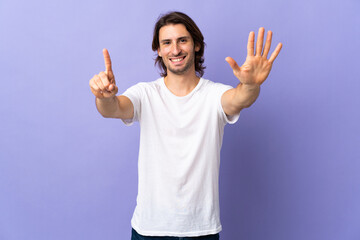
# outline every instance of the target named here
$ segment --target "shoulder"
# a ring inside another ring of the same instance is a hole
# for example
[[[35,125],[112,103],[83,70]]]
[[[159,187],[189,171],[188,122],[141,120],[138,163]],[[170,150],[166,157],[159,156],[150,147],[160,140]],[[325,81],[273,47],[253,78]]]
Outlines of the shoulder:
[[[160,78],[154,81],[148,82],[140,82],[137,84],[139,88],[140,88],[145,92],[149,94],[157,92],[159,92],[161,88],[161,84],[162,78]]]
[[[203,78],[203,88],[209,91],[216,93],[222,93],[234,87],[232,87],[232,86],[217,82],[216,82],[206,79]]]

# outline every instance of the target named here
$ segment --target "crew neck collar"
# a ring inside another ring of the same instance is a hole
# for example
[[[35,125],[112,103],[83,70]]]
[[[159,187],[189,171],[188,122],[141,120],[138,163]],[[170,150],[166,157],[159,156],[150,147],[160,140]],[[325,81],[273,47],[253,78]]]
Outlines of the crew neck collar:
[[[184,96],[178,96],[171,92],[167,86],[166,86],[164,77],[160,78],[160,80],[161,84],[167,93],[176,98],[182,99],[183,98],[187,98],[194,94],[200,87],[201,86],[203,82],[203,78],[201,77],[198,82],[196,86],[193,88],[191,92]]]

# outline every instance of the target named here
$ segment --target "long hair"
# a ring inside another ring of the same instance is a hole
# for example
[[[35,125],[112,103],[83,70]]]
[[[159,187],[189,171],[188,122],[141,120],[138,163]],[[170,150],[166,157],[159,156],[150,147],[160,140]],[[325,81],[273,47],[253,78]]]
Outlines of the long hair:
[[[190,34],[194,42],[194,46],[200,46],[200,50],[195,53],[195,70],[198,74],[199,77],[203,77],[205,66],[203,66],[204,58],[203,59],[205,45],[204,38],[199,28],[191,18],[185,14],[181,12],[171,12],[164,15],[161,15],[157,21],[154,28],[152,46],[152,51],[156,51],[160,48],[159,39],[159,32],[162,27],[171,24],[183,24],[187,30]],[[161,70],[162,70],[161,75],[163,77],[167,76],[167,69],[161,57],[157,56],[155,60],[155,65],[158,65]]]

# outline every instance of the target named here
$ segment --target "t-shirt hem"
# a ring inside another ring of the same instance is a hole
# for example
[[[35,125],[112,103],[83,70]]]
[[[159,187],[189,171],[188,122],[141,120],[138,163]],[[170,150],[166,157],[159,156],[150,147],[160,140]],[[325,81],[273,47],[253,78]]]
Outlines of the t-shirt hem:
[[[141,235],[146,236],[166,236],[185,237],[197,237],[207,235],[216,234],[222,231],[222,227],[221,225],[215,229],[199,231],[187,232],[179,232],[159,231],[145,231],[141,230],[136,226],[132,223],[131,222],[132,227]]]

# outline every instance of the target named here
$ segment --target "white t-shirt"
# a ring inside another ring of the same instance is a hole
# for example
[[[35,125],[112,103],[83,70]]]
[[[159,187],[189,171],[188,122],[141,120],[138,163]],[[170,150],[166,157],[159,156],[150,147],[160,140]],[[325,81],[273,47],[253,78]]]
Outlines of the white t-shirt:
[[[141,235],[150,236],[169,236],[188,237],[215,234],[221,231],[219,200],[219,177],[220,153],[225,123],[234,123],[238,120],[239,114],[228,118],[224,112],[221,103],[221,97],[223,93],[233,87],[201,78],[198,84],[188,95],[181,97],[174,95],[166,86],[162,77],[152,82],[141,82],[131,87],[122,94],[129,98],[134,106],[134,119],[124,120],[125,125],[131,125],[135,120],[140,122],[140,145],[138,163],[138,187],[137,204],[131,222],[132,227]]]

